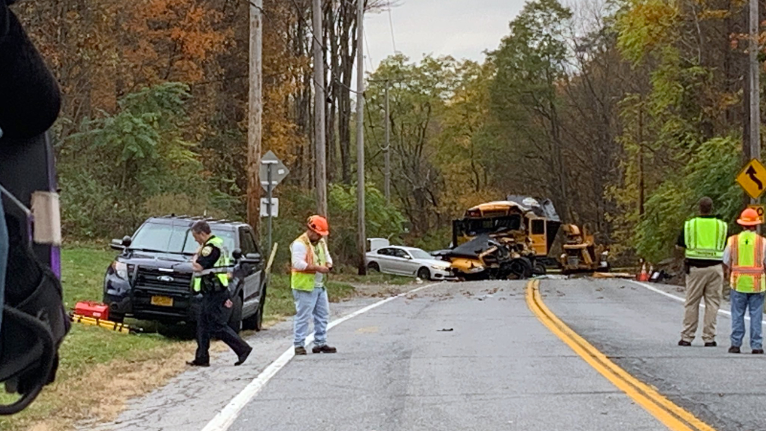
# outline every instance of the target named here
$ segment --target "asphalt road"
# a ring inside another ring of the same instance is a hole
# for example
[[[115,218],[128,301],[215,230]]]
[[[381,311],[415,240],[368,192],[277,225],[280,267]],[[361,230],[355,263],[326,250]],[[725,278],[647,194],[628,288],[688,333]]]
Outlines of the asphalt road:
[[[277,374],[243,411],[231,430],[564,430],[648,430],[665,429],[659,422],[594,370],[538,321],[524,301],[525,282],[489,282],[469,284],[445,284],[420,292],[410,299],[396,300],[342,324],[332,330],[330,341],[340,349],[337,355],[312,355],[296,358]]]
[[[668,428],[588,364],[539,321],[525,303],[525,282],[494,281],[482,283],[443,283],[391,301],[337,325],[329,333],[329,342],[339,348],[337,355],[317,354],[293,358],[243,407],[229,430],[284,430],[662,430]],[[699,338],[690,348],[677,347],[683,311],[681,303],[628,281],[578,279],[574,280],[543,280],[540,287],[544,303],[564,322],[621,367],[718,430],[765,430],[765,357],[748,354],[728,355],[729,317],[719,319],[719,348],[704,348]],[[200,430],[233,398],[290,345],[290,322],[285,322],[253,338],[258,355],[242,367],[231,367],[230,351],[215,360],[211,369],[189,371],[175,379],[171,384],[137,401],[115,422],[98,429],[135,430]],[[330,305],[336,318],[375,302],[377,298],[357,298],[350,302]],[[675,288],[657,286],[672,294],[681,295]]]
[[[545,281],[541,284],[541,292],[548,307],[571,328],[639,380],[654,386],[665,396],[718,430],[765,430],[765,417],[765,355],[751,355],[747,335],[741,349],[745,354],[729,354],[730,317],[720,313],[717,326],[717,348],[705,348],[700,338],[702,327],[698,328],[698,336],[691,347],[680,347],[676,344],[680,338],[683,304],[631,282],[579,279],[579,280]],[[684,295],[675,288],[663,289],[677,296]],[[720,309],[729,311],[729,303],[723,303]]]

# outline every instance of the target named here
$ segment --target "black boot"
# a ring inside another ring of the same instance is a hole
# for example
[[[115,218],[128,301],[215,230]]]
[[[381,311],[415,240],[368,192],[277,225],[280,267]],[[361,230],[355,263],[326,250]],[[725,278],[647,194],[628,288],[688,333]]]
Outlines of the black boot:
[[[321,346],[316,346],[316,345],[312,348],[312,352],[316,354],[317,353],[336,353],[337,349],[334,347],[329,346],[325,345]]]

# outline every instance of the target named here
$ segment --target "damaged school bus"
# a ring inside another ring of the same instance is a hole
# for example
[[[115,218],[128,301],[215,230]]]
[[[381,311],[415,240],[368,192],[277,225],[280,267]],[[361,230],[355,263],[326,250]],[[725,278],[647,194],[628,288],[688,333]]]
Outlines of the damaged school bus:
[[[484,279],[527,278],[534,274],[544,274],[546,265],[553,261],[547,256],[555,238],[561,222],[550,200],[538,200],[530,197],[510,195],[506,200],[484,203],[468,209],[462,219],[453,221],[452,249],[441,253],[444,259],[450,261],[452,270],[459,279]]]

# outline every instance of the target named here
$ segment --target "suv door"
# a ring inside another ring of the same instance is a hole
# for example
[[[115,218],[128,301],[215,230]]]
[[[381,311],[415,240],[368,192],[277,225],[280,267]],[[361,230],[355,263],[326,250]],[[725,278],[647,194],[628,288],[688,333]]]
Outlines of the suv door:
[[[256,305],[252,302],[259,299],[261,285],[262,269],[262,264],[258,264],[240,263],[246,275],[243,284],[243,300],[245,309],[249,309]],[[252,231],[249,227],[239,227],[239,236],[240,248],[244,259],[246,259],[247,255],[253,253],[260,253],[255,241]]]

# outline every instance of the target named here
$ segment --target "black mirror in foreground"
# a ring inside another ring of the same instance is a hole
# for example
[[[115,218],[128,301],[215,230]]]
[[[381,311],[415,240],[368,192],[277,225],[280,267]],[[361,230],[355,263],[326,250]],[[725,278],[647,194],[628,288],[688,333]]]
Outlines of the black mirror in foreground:
[[[242,253],[241,249],[237,248],[235,248],[232,252],[232,256],[235,261],[240,260],[242,257]]]

